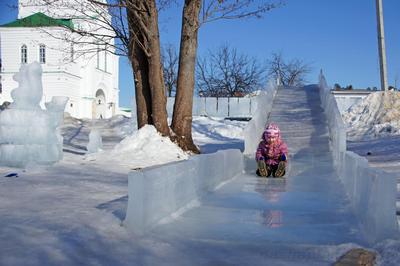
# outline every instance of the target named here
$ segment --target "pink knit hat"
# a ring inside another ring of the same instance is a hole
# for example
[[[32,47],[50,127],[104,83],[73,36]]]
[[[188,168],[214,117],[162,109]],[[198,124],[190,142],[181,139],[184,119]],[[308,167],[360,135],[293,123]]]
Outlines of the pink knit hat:
[[[269,138],[273,137],[278,138],[280,137],[280,130],[278,126],[274,123],[270,123],[267,127],[264,132],[264,136],[265,138]]]

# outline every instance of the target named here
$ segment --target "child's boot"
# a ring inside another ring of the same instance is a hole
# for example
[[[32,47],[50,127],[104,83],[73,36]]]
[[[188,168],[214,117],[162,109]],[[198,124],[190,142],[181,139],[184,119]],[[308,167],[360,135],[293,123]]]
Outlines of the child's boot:
[[[266,177],[267,175],[267,168],[264,160],[260,160],[258,161],[257,162],[258,168],[258,172],[260,176]]]
[[[280,161],[278,165],[277,170],[275,172],[275,177],[283,177],[285,174],[285,169],[286,165],[284,161]]]

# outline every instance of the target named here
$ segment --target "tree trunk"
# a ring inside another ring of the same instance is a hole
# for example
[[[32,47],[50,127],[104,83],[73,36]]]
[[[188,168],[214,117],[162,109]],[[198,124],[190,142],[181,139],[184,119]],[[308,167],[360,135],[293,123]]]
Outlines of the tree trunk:
[[[164,136],[169,136],[170,132],[167,121],[166,98],[164,91],[164,86],[160,50],[160,45],[158,25],[158,14],[155,0],[132,0],[127,2],[129,5],[127,12],[130,41],[129,46],[129,53],[135,77],[138,128],[142,127],[146,124],[151,124]]]
[[[136,104],[137,124],[138,130],[142,127],[147,124],[153,124],[151,113],[152,113],[151,106],[152,106],[151,101],[150,87],[148,81],[148,68],[147,59],[144,53],[138,46],[135,42],[131,42],[133,47],[131,48],[133,52],[130,52],[130,59],[132,66],[134,74],[135,92]]]
[[[156,6],[155,0],[151,0],[149,4],[150,8],[149,13],[149,26],[150,34],[148,42],[149,49],[151,52],[150,56],[148,56],[149,82],[151,95],[152,99],[152,115],[153,123],[157,130],[164,136],[169,136],[170,134],[167,118],[165,87],[163,76],[161,59],[160,46],[160,42],[158,24],[158,12]]]
[[[198,154],[200,152],[194,143],[192,137],[192,112],[195,75],[195,68],[198,40],[199,14],[202,0],[185,0],[183,11],[180,49],[179,58],[179,64],[177,84],[173,116],[171,128],[176,135],[175,140],[182,149],[191,151]]]

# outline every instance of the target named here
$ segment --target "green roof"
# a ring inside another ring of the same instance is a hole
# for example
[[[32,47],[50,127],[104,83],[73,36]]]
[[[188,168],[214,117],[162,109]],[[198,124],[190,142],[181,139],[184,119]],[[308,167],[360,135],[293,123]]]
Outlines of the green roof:
[[[71,19],[56,19],[48,16],[42,13],[38,12],[30,16],[20,19],[18,19],[12,22],[6,24],[0,25],[0,27],[42,27],[57,26],[70,28],[72,31],[74,28],[73,23]]]

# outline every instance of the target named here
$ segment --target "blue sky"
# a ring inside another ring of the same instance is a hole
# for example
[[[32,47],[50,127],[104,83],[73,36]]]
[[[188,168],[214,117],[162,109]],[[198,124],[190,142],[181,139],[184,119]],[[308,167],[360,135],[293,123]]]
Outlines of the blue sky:
[[[251,19],[236,21],[221,21],[208,24],[201,28],[199,34],[199,55],[203,55],[210,49],[216,49],[224,44],[228,44],[240,52],[257,58],[262,62],[270,57],[272,52],[281,52],[286,59],[298,58],[312,64],[313,70],[308,77],[309,83],[316,83],[319,71],[322,68],[330,85],[337,83],[343,86],[351,84],[356,88],[380,87],[379,74],[379,63],[376,19],[375,0],[286,0],[285,6],[268,12],[262,19]],[[383,0],[388,73],[389,85],[394,85],[397,77],[397,87],[400,87],[400,17],[398,13],[400,9],[400,0]],[[172,7],[160,14],[160,34],[162,44],[172,44],[179,48],[181,21],[181,5]],[[129,106],[134,93],[131,68],[129,62],[124,58],[120,59],[120,106]],[[16,11],[6,7],[7,4],[16,4],[17,0],[1,0],[0,7],[0,25],[16,18]]]

